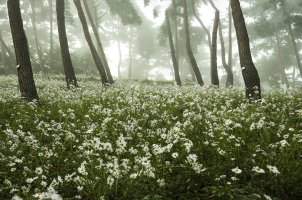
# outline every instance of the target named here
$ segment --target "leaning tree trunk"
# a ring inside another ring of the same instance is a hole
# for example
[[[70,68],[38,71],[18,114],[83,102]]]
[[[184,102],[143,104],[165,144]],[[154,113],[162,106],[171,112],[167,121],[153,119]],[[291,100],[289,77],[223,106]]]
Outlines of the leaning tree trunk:
[[[200,86],[203,86],[204,84],[202,77],[200,72],[195,58],[192,51],[190,38],[189,25],[188,15],[187,0],[183,0],[184,11],[183,15],[184,23],[185,34],[186,42],[186,48],[187,52],[190,62],[192,68],[194,72],[197,82]]]
[[[261,95],[260,80],[257,70],[253,62],[251,54],[248,34],[245,23],[244,17],[241,8],[239,0],[231,0],[232,16],[233,14],[234,24],[235,26],[238,43],[239,55],[243,78],[245,83],[246,91],[246,98],[251,99],[257,100],[261,99]]]
[[[227,73],[226,87],[234,86],[233,85],[233,81],[234,81],[233,77],[233,73],[231,68],[228,65],[226,61],[225,50],[225,46],[222,30],[222,26],[220,21],[219,24],[219,32],[221,47],[221,51],[222,63]]]
[[[2,37],[1,30],[0,32],[0,43],[3,48],[8,54],[8,55],[11,60],[14,56],[10,49],[9,48],[6,44]]]
[[[174,72],[175,78],[175,82],[176,80],[177,85],[181,86],[181,79],[179,73],[179,66],[177,60],[175,51],[174,46],[172,35],[171,26],[169,16],[169,12],[167,9],[165,15],[166,21],[166,25],[167,25],[169,41],[171,54],[173,65]]]
[[[31,7],[32,13],[30,16],[33,28],[34,34],[34,36],[35,44],[38,56],[39,61],[40,71],[42,71],[43,67],[43,57],[42,48],[38,38],[37,28],[36,25],[36,20],[35,5],[35,1],[29,1]]]
[[[98,31],[92,16],[89,9],[88,5],[86,1],[83,1],[84,7],[89,20],[93,31],[96,39],[97,45],[100,51],[100,56],[102,63],[105,68],[106,73],[108,78],[109,83],[112,84],[114,83],[114,81],[111,74],[110,70],[102,44],[100,38]]]
[[[17,64],[18,79],[22,98],[28,101],[38,100],[38,96],[35,85],[30,58],[28,43],[26,35],[23,26],[23,21],[21,16],[20,5],[20,0],[8,0],[7,3],[8,12],[11,30],[14,45]]]
[[[65,0],[56,0],[56,7],[57,17],[58,31],[60,44],[61,50],[61,54],[63,62],[64,69],[66,82],[69,89],[71,85],[72,85],[76,87],[78,86],[77,79],[74,70],[69,50],[68,40],[67,37],[65,23],[65,13],[64,15],[65,9]]]
[[[179,53],[179,49],[178,34],[177,16],[177,11],[176,0],[172,0],[172,3],[174,15],[173,22],[174,20],[174,27],[175,43],[175,54],[178,67],[180,68]]]
[[[91,51],[94,61],[99,72],[101,77],[102,83],[106,85],[106,84],[110,84],[109,80],[108,80],[106,72],[104,66],[101,61],[100,57],[98,56],[97,51],[94,45],[90,35],[86,19],[80,0],[74,0],[74,3],[77,9],[78,13],[83,29],[84,34],[87,42]]]
[[[285,70],[285,66],[283,60],[283,56],[281,50],[281,44],[280,39],[278,34],[276,37],[277,48],[279,61],[279,70],[281,77],[283,83],[285,83],[287,88],[289,88],[289,82],[286,75]]]
[[[295,39],[293,31],[290,22],[288,25],[288,29],[289,35],[291,39],[294,50],[295,55],[297,63],[298,68],[300,72],[300,76],[302,77],[302,68],[301,59],[299,53],[299,51],[297,45],[296,39]]]

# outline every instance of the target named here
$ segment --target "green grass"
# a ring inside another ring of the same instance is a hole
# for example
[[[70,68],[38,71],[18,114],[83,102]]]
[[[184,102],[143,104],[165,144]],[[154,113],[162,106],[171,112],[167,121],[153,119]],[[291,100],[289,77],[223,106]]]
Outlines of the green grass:
[[[65,199],[221,199],[302,199],[302,93],[294,90],[280,91],[276,90],[264,92],[263,101],[258,103],[247,103],[244,99],[244,91],[239,89],[202,89],[197,86],[188,85],[180,88],[172,84],[148,82],[119,82],[108,88],[102,88],[99,82],[83,77],[80,88],[66,91],[63,79],[39,76],[36,80],[41,100],[39,104],[22,102],[20,98],[15,77],[0,77],[0,199],[10,199],[14,196],[26,199],[54,199],[60,196]]]

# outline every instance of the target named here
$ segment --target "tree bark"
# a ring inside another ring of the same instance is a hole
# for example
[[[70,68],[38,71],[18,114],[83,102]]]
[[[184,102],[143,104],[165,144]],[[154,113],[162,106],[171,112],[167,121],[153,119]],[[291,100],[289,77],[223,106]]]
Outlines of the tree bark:
[[[60,42],[61,54],[63,62],[65,77],[68,89],[72,85],[76,87],[78,87],[77,79],[74,70],[69,50],[68,40],[67,38],[65,22],[65,0],[56,0],[57,23],[58,27],[59,40]]]
[[[110,84],[104,67],[99,56],[98,57],[97,51],[92,41],[89,31],[85,15],[80,0],[74,0],[74,3],[77,9],[78,13],[83,29],[84,34],[87,42],[92,54],[95,63],[101,77],[102,83],[106,85],[106,84]]]
[[[212,38],[211,56],[211,84],[214,86],[219,86],[219,81],[217,65],[217,37],[219,22],[219,12],[217,9],[215,12],[215,18],[213,27]]]
[[[233,24],[231,9],[231,5],[229,5],[229,15],[228,13],[229,17],[229,39],[228,37],[229,44],[228,59],[228,65],[230,70],[232,71],[233,67],[233,48],[232,44],[233,46],[232,30],[232,22]]]
[[[17,64],[18,79],[22,98],[28,101],[39,100],[38,95],[36,89],[35,82],[33,76],[32,68],[30,58],[28,43],[26,35],[24,30],[22,16],[21,18],[20,4],[20,0],[8,0],[7,3],[8,12],[11,30],[14,45]]]
[[[186,48],[187,52],[191,65],[192,68],[194,72],[197,82],[200,86],[203,86],[204,84],[202,77],[200,72],[195,58],[192,51],[190,38],[189,25],[188,15],[187,0],[183,0],[184,11],[183,15],[184,21],[184,25],[186,41]]]
[[[112,84],[114,83],[113,77],[112,76],[110,70],[102,44],[100,38],[97,27],[96,26],[92,16],[89,9],[88,5],[86,1],[83,1],[84,7],[89,20],[93,31],[96,39],[97,45],[100,51],[100,56],[102,63],[105,68],[105,69],[109,83]]]
[[[177,85],[181,86],[181,79],[179,73],[179,68],[177,60],[175,51],[174,46],[172,35],[171,26],[169,16],[169,12],[167,9],[165,14],[166,22],[166,23],[168,31],[168,35],[170,48],[171,54],[173,65],[175,80],[177,84]]]
[[[294,50],[295,55],[297,63],[297,66],[299,70],[300,74],[301,78],[302,76],[302,68],[301,59],[299,53],[298,47],[297,46],[296,39],[295,39],[293,31],[290,22],[288,25],[288,30],[292,43]]]
[[[38,36],[36,24],[36,19],[35,6],[35,2],[34,0],[30,0],[29,2],[31,7],[32,13],[30,16],[33,28],[34,34],[35,45],[37,52],[39,61],[40,71],[44,70],[43,69],[43,64],[44,66],[43,59],[43,54],[41,45],[39,41]]]
[[[244,18],[239,0],[231,0],[231,5],[233,18],[235,26],[238,43],[239,54],[242,73],[245,84],[246,90],[246,98],[251,99],[257,100],[261,99],[261,95],[260,80],[257,69],[256,68],[253,62],[251,54],[248,33],[246,27]]]
[[[227,73],[226,87],[234,86],[233,85],[233,81],[234,81],[233,77],[233,73],[232,70],[226,62],[225,50],[225,46],[222,30],[221,20],[219,23],[219,32],[221,47],[221,51],[222,63]]]
[[[174,20],[174,27],[175,43],[175,53],[177,64],[179,67],[180,69],[179,53],[179,49],[178,34],[177,16],[177,11],[176,0],[172,0],[172,3],[174,15],[175,16],[173,20]]]

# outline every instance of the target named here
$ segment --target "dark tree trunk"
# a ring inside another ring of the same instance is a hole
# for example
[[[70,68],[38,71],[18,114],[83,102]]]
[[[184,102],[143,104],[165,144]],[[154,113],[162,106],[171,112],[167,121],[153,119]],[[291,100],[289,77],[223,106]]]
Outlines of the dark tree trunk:
[[[175,82],[176,80],[177,85],[181,86],[181,81],[179,73],[179,68],[178,64],[174,47],[174,45],[173,41],[171,28],[169,16],[169,12],[167,9],[165,15],[166,21],[168,32],[169,42],[171,54],[173,65],[174,72],[175,78]]]
[[[219,12],[217,9],[215,12],[215,18],[213,27],[212,38],[211,56],[211,84],[215,86],[219,86],[219,81],[217,65],[217,37],[219,22]]]
[[[20,5],[19,0],[8,0],[7,3],[8,12],[11,30],[14,45],[17,64],[18,79],[22,98],[28,101],[38,100],[38,96],[35,85],[30,58],[29,49],[27,40],[25,32],[23,26],[23,21],[21,16]]]
[[[30,0],[29,2],[31,6],[32,14],[30,16],[33,28],[35,44],[38,56],[39,61],[40,71],[44,70],[43,69],[43,64],[44,66],[43,59],[43,54],[41,45],[39,41],[38,36],[36,24],[36,19],[35,6],[35,2],[34,0]]]
[[[229,43],[228,59],[228,66],[232,73],[233,63],[233,48],[232,44],[233,46],[232,30],[232,22],[233,24],[231,9],[231,5],[229,5],[229,15],[228,13],[229,17],[229,39],[228,37]],[[232,84],[233,86],[233,82],[234,82],[233,80]]]
[[[64,69],[66,82],[68,88],[72,85],[76,87],[78,86],[77,79],[74,70],[69,50],[68,40],[67,37],[65,23],[65,0],[56,0],[56,7],[57,17],[58,31],[60,44],[61,50],[61,54],[63,62]]]
[[[106,72],[104,67],[99,56],[98,57],[97,51],[92,41],[89,31],[85,15],[80,0],[74,0],[74,2],[78,12],[78,15],[80,19],[83,29],[84,34],[87,42],[89,46],[97,68],[100,74],[101,78],[103,84],[110,84],[109,80],[108,80]]]
[[[233,85],[233,74],[232,70],[228,65],[226,62],[225,47],[225,46],[222,30],[222,26],[220,21],[219,23],[219,32],[221,47],[221,51],[222,63],[227,73],[226,87],[234,86]]]
[[[239,0],[231,0],[231,3],[232,13],[234,21],[236,32],[238,43],[239,54],[242,73],[245,84],[246,90],[246,98],[251,99],[257,100],[261,99],[261,95],[260,80],[257,70],[252,60],[252,58],[251,54],[248,34],[245,23],[244,17],[241,8]]]
[[[297,66],[299,70],[300,74],[301,78],[302,76],[302,68],[301,59],[299,53],[298,47],[297,46],[296,39],[295,39],[293,31],[290,22],[288,25],[288,30],[292,43],[294,50],[295,55],[297,63]]]
[[[191,46],[190,36],[189,27],[188,11],[187,4],[187,0],[183,0],[184,11],[183,15],[184,21],[184,25],[186,41],[186,48],[187,52],[190,62],[192,68],[194,72],[197,82],[200,86],[203,86],[204,84],[202,77],[200,72],[195,58],[193,54],[193,52]]]
[[[97,45],[100,51],[100,56],[102,63],[105,68],[106,73],[108,78],[109,83],[112,84],[114,83],[114,81],[111,74],[110,70],[102,44],[100,38],[97,27],[96,26],[92,16],[89,9],[88,5],[86,1],[83,1],[86,12],[87,15],[91,25],[93,31],[96,39]]]
[[[53,44],[54,46],[53,41],[53,0],[49,0],[48,3],[49,1],[50,9],[50,47],[49,51],[50,55],[49,62],[50,60],[49,64],[50,68],[53,68]]]

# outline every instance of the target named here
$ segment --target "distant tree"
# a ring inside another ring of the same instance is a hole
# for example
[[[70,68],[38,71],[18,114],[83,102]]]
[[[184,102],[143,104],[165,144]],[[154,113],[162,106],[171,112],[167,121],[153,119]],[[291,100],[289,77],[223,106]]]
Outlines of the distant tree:
[[[38,95],[37,93],[33,76],[32,68],[30,59],[29,50],[27,39],[23,26],[23,21],[21,15],[20,4],[20,0],[8,0],[7,3],[8,12],[11,30],[15,51],[16,56],[17,64],[18,79],[20,88],[21,95],[25,100],[29,101],[33,101],[34,99],[38,100]]]
[[[109,83],[112,84],[114,83],[114,81],[112,77],[111,73],[107,60],[103,47],[103,46],[100,39],[99,33],[89,9],[88,5],[86,1],[83,1],[84,7],[89,20],[93,31],[94,33],[97,45],[100,52],[99,58],[100,56],[102,63],[105,68],[105,69]]]
[[[249,38],[245,23],[244,17],[242,12],[241,7],[239,0],[231,0],[231,5],[233,18],[236,31],[240,60],[241,68],[246,89],[246,98],[251,99],[257,100],[261,99],[261,95],[260,80],[257,70],[253,62],[250,49]]]
[[[102,83],[106,85],[106,84],[110,84],[106,73],[105,68],[100,58],[94,45],[91,37],[89,31],[88,26],[85,15],[83,10],[82,5],[80,0],[74,0],[74,3],[77,9],[78,13],[83,29],[84,34],[87,42],[92,54],[94,61],[99,72],[101,77]]]
[[[78,85],[76,76],[74,70],[70,54],[69,49],[68,41],[66,32],[65,21],[65,0],[56,0],[57,21],[59,38],[61,51],[61,55],[62,57],[65,75],[66,82],[68,88],[72,85],[77,87]]]
[[[189,24],[188,13],[187,0],[183,0],[183,4],[184,10],[183,14],[184,24],[185,33],[186,43],[186,48],[189,60],[191,64],[191,66],[194,72],[197,82],[200,86],[203,86],[204,84],[202,77],[197,64],[195,57],[194,57],[191,45],[190,36]]]
[[[170,17],[169,10],[167,9],[165,14],[165,18],[167,25],[169,41],[171,54],[173,65],[175,80],[177,84],[177,85],[181,86],[181,81],[179,73],[179,66],[178,64],[176,55],[174,45],[172,33],[170,22]]]

